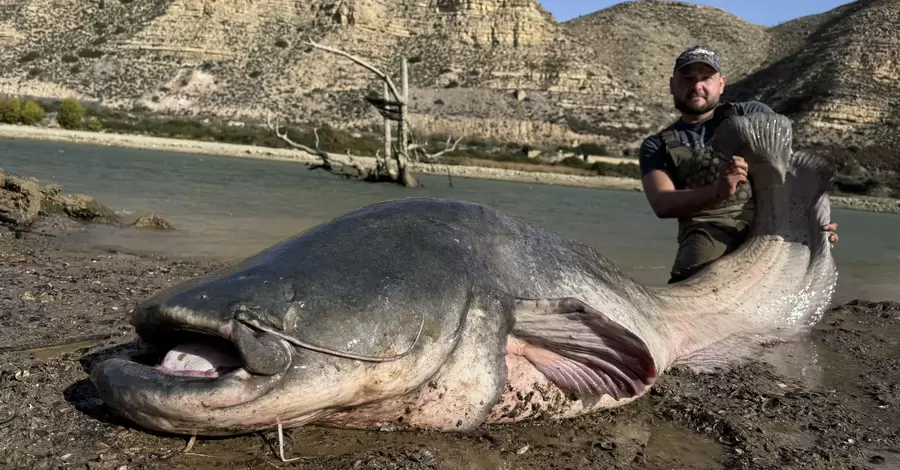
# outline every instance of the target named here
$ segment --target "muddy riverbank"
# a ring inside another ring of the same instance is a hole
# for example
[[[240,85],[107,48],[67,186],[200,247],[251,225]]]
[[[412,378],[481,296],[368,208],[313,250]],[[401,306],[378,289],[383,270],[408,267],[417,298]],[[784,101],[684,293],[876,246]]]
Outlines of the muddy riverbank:
[[[804,374],[781,374],[786,368],[756,362],[728,372],[700,376],[685,370],[669,371],[650,394],[627,407],[567,421],[484,427],[470,434],[348,431],[310,427],[285,432],[285,455],[304,458],[286,465],[277,458],[277,431],[226,439],[199,439],[188,454],[182,452],[187,440],[180,437],[161,436],[138,429],[112,415],[87,381],[87,370],[104,348],[134,339],[126,317],[131,305],[159,289],[221,266],[219,262],[72,249],[66,242],[65,234],[80,229],[78,224],[58,217],[40,221],[33,232],[16,237],[10,231],[0,229],[0,437],[0,462],[3,468],[174,469],[198,468],[399,469],[553,469],[612,468],[771,469],[900,468],[900,304],[855,302],[830,310],[805,345],[811,354],[795,356],[793,369],[804,369]],[[778,346],[772,356],[795,354]]]

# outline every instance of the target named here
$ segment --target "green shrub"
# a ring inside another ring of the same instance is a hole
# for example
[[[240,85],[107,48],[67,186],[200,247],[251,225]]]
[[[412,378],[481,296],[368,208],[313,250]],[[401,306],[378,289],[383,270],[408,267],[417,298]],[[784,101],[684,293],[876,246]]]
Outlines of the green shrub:
[[[598,175],[607,176],[615,176],[636,179],[641,179],[641,173],[639,165],[635,163],[619,163],[615,164],[607,162],[595,162],[589,167],[594,171],[596,171]]]
[[[32,100],[26,100],[21,112],[21,124],[32,125],[39,123],[45,117],[45,112],[41,105]]]
[[[84,106],[73,97],[68,97],[62,101],[57,117],[57,121],[61,127],[68,129],[78,129],[82,127],[84,122],[85,112]]]
[[[103,129],[102,123],[95,117],[92,117],[86,121],[86,128],[91,131],[97,132]]]
[[[0,103],[0,122],[11,124],[18,124],[21,122],[22,106],[22,101],[17,97],[8,97],[1,100]]]

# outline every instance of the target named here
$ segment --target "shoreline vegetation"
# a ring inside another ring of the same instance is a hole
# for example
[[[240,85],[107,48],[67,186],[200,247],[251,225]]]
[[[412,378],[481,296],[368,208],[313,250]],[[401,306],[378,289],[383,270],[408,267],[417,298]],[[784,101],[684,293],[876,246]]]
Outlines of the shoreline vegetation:
[[[72,98],[53,102],[0,96],[0,139],[46,141],[216,156],[297,162],[306,164],[321,163],[320,158],[308,152],[287,146],[264,126],[241,123],[156,116],[143,109],[123,111],[82,104]],[[601,189],[642,191],[637,162],[634,158],[602,156],[607,152],[602,146],[586,144],[573,148],[533,149],[517,144],[470,139],[435,162],[408,162],[412,173],[440,176],[486,179]],[[375,167],[375,153],[384,148],[376,132],[354,133],[326,128],[313,131],[288,126],[287,131],[292,140],[330,152],[344,153],[355,163],[368,168]],[[830,194],[832,208],[879,212],[900,213],[900,199],[834,191]],[[447,136],[429,136],[425,144],[431,153],[443,150],[439,142]]]

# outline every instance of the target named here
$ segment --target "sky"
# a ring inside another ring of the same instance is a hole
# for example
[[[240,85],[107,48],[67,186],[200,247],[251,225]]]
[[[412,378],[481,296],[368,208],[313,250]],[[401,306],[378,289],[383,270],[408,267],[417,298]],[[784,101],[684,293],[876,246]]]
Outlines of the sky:
[[[803,16],[825,12],[841,5],[853,2],[846,0],[757,0],[753,1],[743,0],[681,0],[691,3],[715,7],[740,17],[751,23],[764,26],[773,26]],[[538,1],[560,21],[566,21],[575,17],[597,11],[622,2],[621,0],[540,0]]]

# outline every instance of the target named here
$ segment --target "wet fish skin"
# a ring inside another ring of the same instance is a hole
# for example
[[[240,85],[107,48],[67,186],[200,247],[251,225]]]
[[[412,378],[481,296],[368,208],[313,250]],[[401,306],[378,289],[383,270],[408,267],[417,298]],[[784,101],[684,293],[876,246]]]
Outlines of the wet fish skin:
[[[378,203],[344,215],[277,244],[225,270],[171,288],[140,304],[131,320],[146,342],[172,346],[174,332],[186,329],[230,339],[245,357],[245,368],[213,378],[181,377],[121,358],[99,364],[90,374],[103,399],[121,415],[151,429],[187,434],[226,435],[312,423],[350,428],[466,430],[488,423],[514,422],[542,417],[561,419],[628,403],[644,395],[663,372],[676,363],[703,369],[730,364],[754,353],[761,341],[791,338],[806,331],[821,315],[832,297],[838,273],[822,226],[831,219],[826,190],[834,172],[824,161],[793,150],[790,120],[778,114],[734,116],[721,125],[716,145],[747,159],[757,209],[755,226],[744,245],[682,283],[658,287],[639,284],[591,247],[482,205],[459,201],[411,198]],[[254,331],[258,342],[247,336],[248,316],[275,331],[333,351],[378,358],[407,353],[395,361],[359,360],[297,346],[266,331]]]

